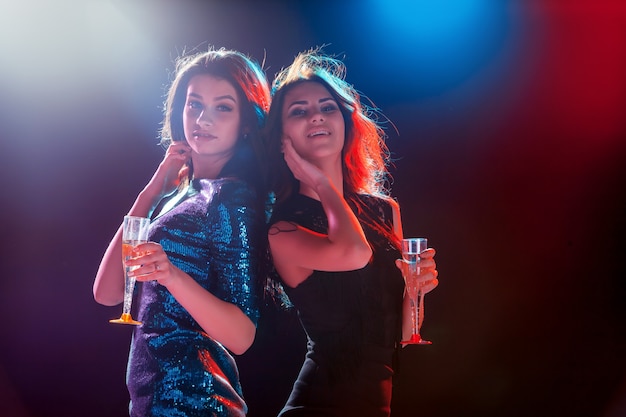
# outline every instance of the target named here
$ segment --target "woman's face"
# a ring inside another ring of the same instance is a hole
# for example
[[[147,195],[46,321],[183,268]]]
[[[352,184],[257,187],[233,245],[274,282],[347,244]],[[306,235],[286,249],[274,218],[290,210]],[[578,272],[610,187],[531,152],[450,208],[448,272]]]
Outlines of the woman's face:
[[[302,158],[312,162],[318,160],[330,158],[340,158],[345,139],[345,124],[343,116],[336,101],[325,86],[320,83],[312,81],[307,81],[293,87],[286,93],[282,111],[282,120],[283,136],[290,138],[295,149]]]
[[[218,161],[227,161],[232,155],[240,133],[241,112],[239,98],[237,92],[229,81],[206,74],[192,76],[188,84],[185,105],[183,112],[183,123],[185,138],[192,150],[192,158],[194,162],[194,169],[199,168],[202,163],[214,164]]]

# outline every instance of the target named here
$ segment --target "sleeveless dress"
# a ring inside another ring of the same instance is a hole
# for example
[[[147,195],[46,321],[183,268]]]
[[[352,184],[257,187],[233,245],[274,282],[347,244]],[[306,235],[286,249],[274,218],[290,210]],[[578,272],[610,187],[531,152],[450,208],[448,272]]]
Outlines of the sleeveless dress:
[[[373,257],[369,264],[359,270],[343,272],[329,272],[315,271],[303,282],[294,288],[284,285],[286,292],[296,309],[307,336],[307,354],[289,398],[279,416],[283,417],[300,416],[385,417],[390,415],[393,369],[401,335],[402,304],[405,281],[394,263],[401,255],[397,248],[381,233],[370,226],[373,221],[392,227],[393,221],[392,208],[385,199],[360,194],[357,204],[351,204],[373,249]],[[299,193],[293,196],[276,210],[270,222],[288,221],[321,233],[327,233],[327,219],[320,202]]]
[[[244,416],[248,410],[243,396],[236,364],[230,352],[218,342],[209,337],[166,288],[155,281],[138,284],[138,319],[144,324],[135,328],[132,339],[127,370],[127,384],[131,400],[129,407],[131,417],[162,416]],[[256,193],[244,182],[233,179],[206,180],[192,180],[186,193],[177,200],[174,207],[152,220],[149,240],[160,243],[173,264],[191,276],[204,288],[219,298],[238,306],[256,325],[259,317],[256,271],[259,261],[256,251],[265,223],[263,211],[256,209]]]

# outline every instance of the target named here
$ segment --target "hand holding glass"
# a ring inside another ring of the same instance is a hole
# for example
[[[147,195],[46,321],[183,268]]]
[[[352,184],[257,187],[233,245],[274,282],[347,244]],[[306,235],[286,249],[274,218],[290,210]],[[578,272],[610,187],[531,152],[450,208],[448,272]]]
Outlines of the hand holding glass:
[[[411,305],[412,325],[412,334],[409,340],[400,342],[406,344],[432,344],[432,342],[422,338],[420,334],[421,321],[423,320],[424,310],[424,295],[422,292],[422,285],[418,279],[420,271],[418,265],[420,253],[427,249],[427,238],[408,238],[402,240],[402,255],[407,265],[408,274],[405,278],[407,293],[410,298]]]
[[[124,271],[124,278],[125,282],[124,291],[123,311],[120,318],[110,320],[111,323],[127,324],[136,325],[141,325],[142,323],[133,319],[131,315],[131,307],[136,278],[127,276],[130,269],[135,267],[126,267],[125,262],[131,255],[133,249],[136,245],[148,242],[148,233],[150,222],[149,218],[130,216],[125,216],[123,225],[122,248],[122,259]]]

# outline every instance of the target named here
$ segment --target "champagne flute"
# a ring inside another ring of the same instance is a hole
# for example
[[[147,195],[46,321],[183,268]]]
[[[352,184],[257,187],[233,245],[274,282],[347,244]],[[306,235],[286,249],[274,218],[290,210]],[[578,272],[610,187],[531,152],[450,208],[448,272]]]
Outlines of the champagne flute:
[[[133,248],[139,244],[148,242],[148,233],[150,222],[149,218],[133,216],[125,216],[123,224],[122,249],[122,260],[123,264],[125,281],[124,292],[123,311],[120,318],[110,320],[111,323],[137,325],[141,325],[142,323],[133,319],[131,315],[131,307],[136,278],[128,276],[128,271],[137,267],[129,267],[125,265],[125,261],[130,258]]]
[[[423,320],[424,308],[424,295],[422,292],[422,286],[418,281],[418,276],[421,270],[418,266],[419,254],[427,249],[427,238],[407,238],[402,240],[402,254],[403,258],[408,264],[408,273],[406,279],[406,288],[411,304],[412,326],[412,334],[409,340],[400,342],[406,344],[432,344],[432,342],[422,338],[420,334],[421,321]]]

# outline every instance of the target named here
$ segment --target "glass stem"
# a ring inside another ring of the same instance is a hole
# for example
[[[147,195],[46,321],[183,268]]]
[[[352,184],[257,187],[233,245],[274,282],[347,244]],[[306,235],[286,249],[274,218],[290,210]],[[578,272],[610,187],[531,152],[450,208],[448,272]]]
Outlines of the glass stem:
[[[411,304],[412,326],[412,335],[419,335],[418,318],[418,311],[417,300],[414,296],[411,299]]]
[[[125,289],[124,293],[123,312],[125,314],[130,314],[132,301],[132,297],[136,279],[125,275]]]
[[[420,330],[423,319],[424,311],[424,294],[423,294],[421,289],[418,289],[417,295],[416,310],[416,334],[420,335]]]

